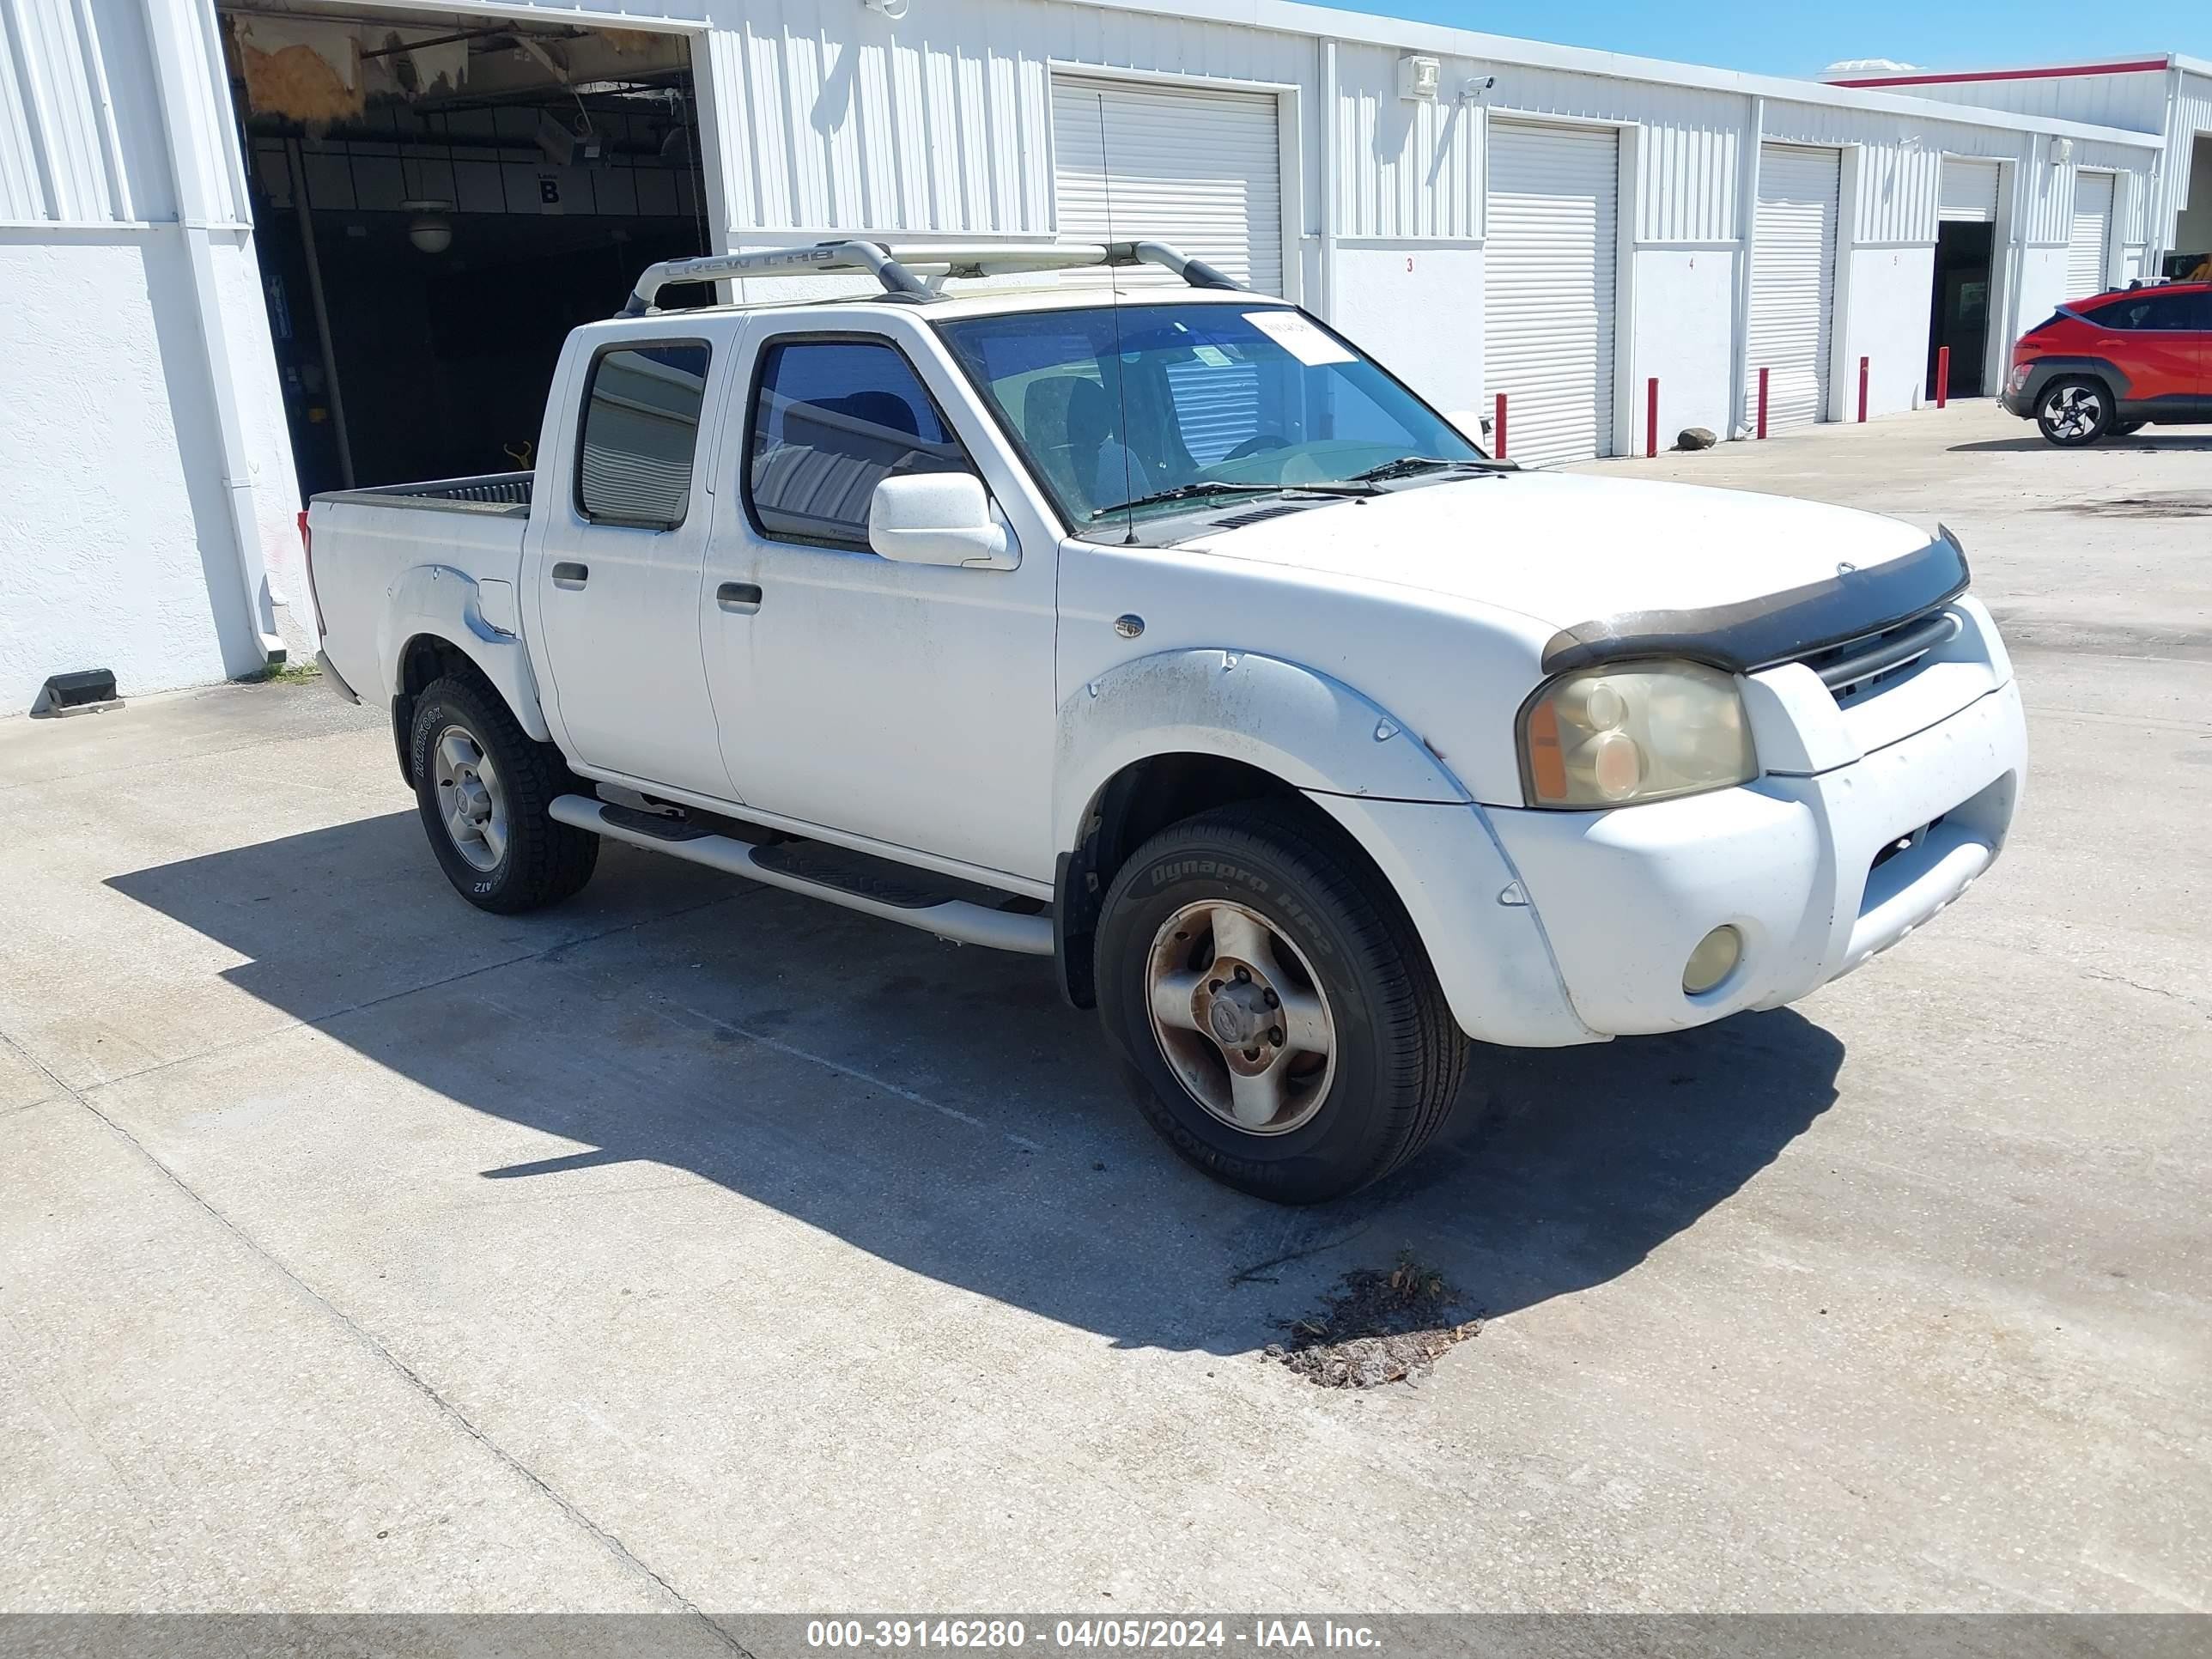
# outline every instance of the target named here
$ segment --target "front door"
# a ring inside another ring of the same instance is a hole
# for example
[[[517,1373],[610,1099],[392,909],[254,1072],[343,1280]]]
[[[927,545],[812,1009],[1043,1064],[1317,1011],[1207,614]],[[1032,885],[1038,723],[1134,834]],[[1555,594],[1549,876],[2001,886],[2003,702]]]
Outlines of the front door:
[[[534,550],[525,568],[533,621],[552,684],[542,688],[549,717],[570,755],[587,767],[724,799],[731,793],[706,678],[698,621],[700,590],[714,506],[702,433],[710,431],[718,355],[732,337],[725,327],[719,340],[689,336],[625,341],[595,352],[568,398],[576,428],[556,449],[580,458],[572,472],[533,500]]]
[[[1038,526],[1012,519],[1022,552],[1014,569],[893,563],[870,550],[866,525],[874,485],[893,473],[957,469],[981,473],[1003,509],[1012,491],[973,415],[963,410],[951,370],[933,355],[925,325],[872,307],[823,313],[816,329],[750,343],[728,418],[743,445],[725,445],[702,611],[708,668],[729,776],[745,805],[770,813],[975,869],[1049,881],[1056,541]]]

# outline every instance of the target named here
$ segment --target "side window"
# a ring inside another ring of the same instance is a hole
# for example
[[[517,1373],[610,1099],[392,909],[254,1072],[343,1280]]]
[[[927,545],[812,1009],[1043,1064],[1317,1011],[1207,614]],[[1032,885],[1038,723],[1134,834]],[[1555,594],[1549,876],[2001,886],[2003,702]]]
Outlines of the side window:
[[[2182,331],[2203,328],[2197,295],[2139,293],[2107,306],[2091,314],[2091,320],[2106,328],[2133,331]]]
[[[710,350],[703,341],[646,344],[604,351],[593,362],[585,395],[576,484],[578,512],[592,521],[665,529],[680,526],[687,514]]]
[[[892,474],[975,470],[903,355],[890,344],[842,339],[772,343],[763,354],[751,418],[746,486],[749,502],[762,532],[775,538],[866,549],[870,503],[877,483]]]

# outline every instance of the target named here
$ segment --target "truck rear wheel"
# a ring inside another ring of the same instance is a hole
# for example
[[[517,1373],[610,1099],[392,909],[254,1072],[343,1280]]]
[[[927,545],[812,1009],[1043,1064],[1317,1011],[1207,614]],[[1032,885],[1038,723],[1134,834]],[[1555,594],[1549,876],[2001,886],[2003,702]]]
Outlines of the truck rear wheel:
[[[1469,1053],[1417,936],[1389,889],[1356,856],[1282,806],[1254,803],[1208,812],[1160,832],[1128,860],[1109,888],[1097,929],[1097,980],[1102,1022],[1128,1066],[1140,1111],[1180,1156],[1224,1183],[1281,1203],[1311,1203],[1342,1196],[1382,1178],[1413,1157],[1443,1123],[1459,1091]]]
[[[556,749],[531,739],[498,696],[465,678],[448,676],[432,683],[418,697],[410,734],[410,760],[421,815],[434,854],[455,890],[479,908],[502,915],[530,910],[570,896],[589,880],[598,857],[599,836],[553,820],[545,809],[570,784],[569,775]]]

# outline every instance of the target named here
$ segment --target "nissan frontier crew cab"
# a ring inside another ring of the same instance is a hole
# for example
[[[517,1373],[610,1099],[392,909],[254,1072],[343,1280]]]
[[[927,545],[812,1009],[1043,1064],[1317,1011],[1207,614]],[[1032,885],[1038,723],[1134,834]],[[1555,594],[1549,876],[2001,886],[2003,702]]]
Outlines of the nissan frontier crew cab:
[[[1954,538],[1862,513],[1756,495],[1526,471],[1486,456],[1471,418],[1447,418],[1332,328],[1158,244],[898,250],[852,242],[656,265],[619,317],[575,330],[558,363],[534,471],[318,495],[307,524],[324,667],[339,691],[384,704],[434,854],[460,895],[487,911],[518,912],[574,894],[610,837],[975,944],[1052,957],[1066,999],[1097,1011],[1151,1122],[1182,1156],[1232,1186],[1288,1202],[1340,1195],[1399,1167],[1438,1128],[1478,1044],[1565,1045],[1683,1029],[1797,1000],[1903,939],[1961,895],[2001,850],[2022,787],[2025,725],[2008,657]],[[660,284],[788,272],[861,273],[882,292],[825,302],[656,310]],[[1116,282],[984,284],[965,281],[1088,264]]]

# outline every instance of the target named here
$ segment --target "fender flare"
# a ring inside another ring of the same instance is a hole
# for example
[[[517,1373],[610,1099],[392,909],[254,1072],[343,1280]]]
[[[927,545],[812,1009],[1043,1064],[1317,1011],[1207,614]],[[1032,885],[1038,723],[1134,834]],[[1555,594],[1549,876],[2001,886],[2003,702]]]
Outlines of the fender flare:
[[[1305,792],[1465,805],[1473,799],[1458,780],[1404,723],[1361,693],[1319,670],[1262,654],[1219,647],[1166,651],[1124,662],[1078,687],[1061,704],[1054,745],[1054,844],[1063,852],[1076,846],[1101,789],[1129,764],[1170,752],[1210,754],[1253,765]]]
[[[520,636],[486,619],[479,582],[465,572],[449,565],[423,564],[403,571],[390,587],[377,646],[387,697],[395,701],[404,695],[403,667],[405,647],[425,635],[443,641],[466,656],[507,703],[527,736],[538,742],[552,741],[529,654]],[[509,598],[501,612],[511,616],[514,605]]]
[[[1085,847],[1105,789],[1128,765],[1168,753],[1206,754],[1249,764],[1297,788],[1332,817],[1392,886],[1429,956],[1457,1022],[1476,1038],[1540,1046],[1582,1042],[1595,1037],[1574,1014],[1549,944],[1486,811],[1411,728],[1364,695],[1321,671],[1279,659],[1220,648],[1170,651],[1124,663],[1081,686],[1062,705],[1055,756],[1055,956],[1064,996],[1080,1007],[1093,995],[1085,902],[1095,906],[1099,885]]]

